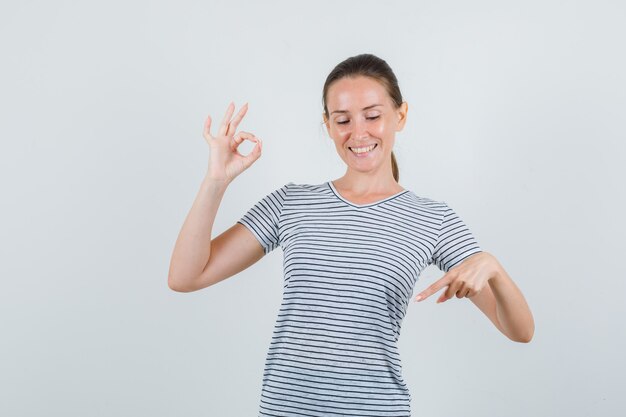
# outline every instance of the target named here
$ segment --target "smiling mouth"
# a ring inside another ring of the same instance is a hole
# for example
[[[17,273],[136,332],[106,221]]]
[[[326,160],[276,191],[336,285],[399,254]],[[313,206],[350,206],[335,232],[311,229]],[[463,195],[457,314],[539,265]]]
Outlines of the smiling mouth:
[[[362,146],[357,148],[349,147],[349,148],[354,154],[359,155],[363,155],[368,153],[372,151],[376,148],[378,144],[372,144],[374,145],[366,146]],[[355,149],[359,149],[361,151],[355,151]]]

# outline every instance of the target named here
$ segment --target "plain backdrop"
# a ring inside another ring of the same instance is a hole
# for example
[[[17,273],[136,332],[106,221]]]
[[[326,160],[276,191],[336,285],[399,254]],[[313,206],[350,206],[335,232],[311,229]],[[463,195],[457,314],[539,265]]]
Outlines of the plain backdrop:
[[[215,133],[231,99],[238,109],[248,100],[250,109],[240,127],[264,139],[263,156],[229,186],[219,210],[212,235],[222,233],[263,196],[287,182],[316,183],[341,177],[346,169],[322,125],[322,86],[335,64],[358,53],[372,53],[386,60],[396,73],[409,108],[407,125],[395,138],[401,185],[417,194],[450,203],[469,226],[482,247],[496,256],[524,293],[535,317],[536,331],[531,344],[510,342],[469,300],[455,299],[436,305],[436,295],[421,303],[410,302],[399,342],[404,377],[411,392],[413,417],[623,416],[626,408],[623,392],[625,339],[624,216],[626,73],[626,6],[621,1],[357,1],[207,1],[143,2],[15,1],[0,4],[0,183],[1,189],[0,416],[252,416],[258,413],[263,367],[282,293],[282,252],[279,248],[242,273],[195,293],[175,293],[166,286],[172,248],[208,166],[208,147],[200,133],[207,114],[213,116]],[[444,274],[430,265],[415,286],[415,295]],[[246,154],[252,147],[248,141],[239,149]]]

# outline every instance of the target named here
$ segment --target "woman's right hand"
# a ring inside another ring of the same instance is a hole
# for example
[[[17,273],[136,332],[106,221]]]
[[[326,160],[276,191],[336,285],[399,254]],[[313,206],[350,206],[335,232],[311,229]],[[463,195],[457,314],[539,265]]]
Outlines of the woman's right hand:
[[[203,135],[210,148],[210,160],[207,178],[217,181],[221,181],[229,183],[238,175],[250,166],[261,156],[262,146],[262,141],[253,134],[248,132],[236,132],[237,127],[246,113],[248,108],[248,102],[243,106],[235,117],[231,119],[235,107],[233,102],[231,102],[223,119],[216,136],[212,136],[210,132],[211,124],[211,117],[208,116],[205,123]],[[256,143],[252,151],[246,156],[239,153],[237,149],[244,140],[249,140]]]

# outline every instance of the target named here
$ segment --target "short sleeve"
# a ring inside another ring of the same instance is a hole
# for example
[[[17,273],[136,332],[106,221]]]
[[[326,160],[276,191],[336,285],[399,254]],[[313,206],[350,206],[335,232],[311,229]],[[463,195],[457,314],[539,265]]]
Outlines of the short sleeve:
[[[279,236],[279,231],[280,219],[288,187],[294,183],[290,182],[273,191],[262,198],[243,215],[237,222],[245,226],[251,231],[262,246],[266,255],[280,245]]]
[[[463,260],[471,255],[483,251],[468,227],[455,211],[443,201],[444,207],[444,211],[437,241],[430,263],[435,265],[442,271],[447,272]]]

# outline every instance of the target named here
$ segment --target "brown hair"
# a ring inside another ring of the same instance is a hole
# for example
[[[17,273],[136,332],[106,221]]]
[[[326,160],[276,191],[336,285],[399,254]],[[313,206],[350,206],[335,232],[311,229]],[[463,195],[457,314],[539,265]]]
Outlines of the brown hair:
[[[324,84],[322,102],[326,119],[329,119],[326,98],[328,91],[332,83],[345,77],[367,76],[376,80],[384,86],[396,108],[400,107],[403,101],[396,76],[386,61],[372,54],[361,54],[347,58],[335,66],[328,76]],[[394,154],[392,150],[391,154],[392,172],[395,180],[399,182],[399,172],[397,162]]]

